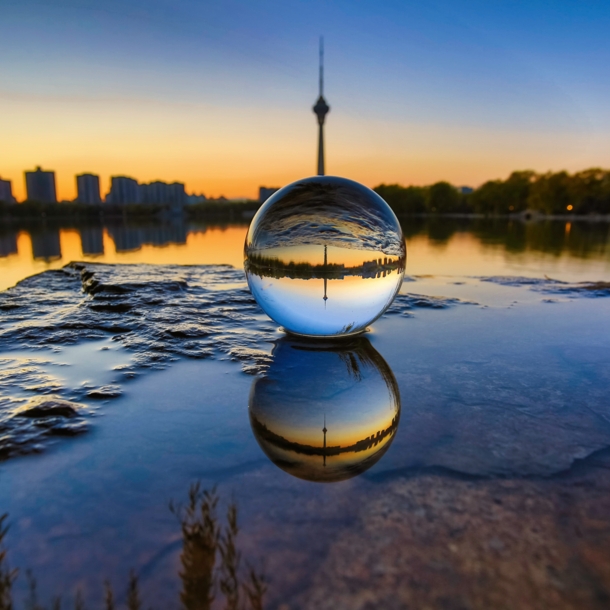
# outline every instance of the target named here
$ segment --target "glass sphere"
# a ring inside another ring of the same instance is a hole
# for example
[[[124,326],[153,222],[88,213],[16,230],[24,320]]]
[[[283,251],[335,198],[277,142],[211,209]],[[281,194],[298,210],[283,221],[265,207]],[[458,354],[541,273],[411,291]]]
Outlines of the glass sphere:
[[[290,333],[318,337],[342,336],[362,332],[390,306],[402,283],[406,259],[405,243],[398,219],[385,201],[372,190],[356,182],[338,177],[318,176],[297,181],[279,190],[264,203],[254,217],[247,233],[244,252],[246,277],[252,294],[265,313]]]
[[[273,359],[266,374],[253,382],[249,402],[250,423],[255,437],[267,457],[281,469],[298,478],[319,482],[335,482],[357,476],[375,464],[387,451],[396,433],[400,415],[400,402],[398,386],[390,367],[365,337],[318,340],[287,336],[276,342],[272,354]]]

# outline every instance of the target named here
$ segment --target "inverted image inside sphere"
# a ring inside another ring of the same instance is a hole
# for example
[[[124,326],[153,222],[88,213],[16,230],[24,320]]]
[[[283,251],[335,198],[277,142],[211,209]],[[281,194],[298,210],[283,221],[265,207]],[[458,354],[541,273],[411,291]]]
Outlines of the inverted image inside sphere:
[[[361,332],[388,308],[401,286],[406,262],[406,252],[403,235],[398,220],[386,202],[372,190],[354,181],[330,176],[320,176],[300,180],[279,190],[260,208],[249,227],[245,245],[245,269],[250,290],[263,310],[289,333],[310,336],[341,336]]]

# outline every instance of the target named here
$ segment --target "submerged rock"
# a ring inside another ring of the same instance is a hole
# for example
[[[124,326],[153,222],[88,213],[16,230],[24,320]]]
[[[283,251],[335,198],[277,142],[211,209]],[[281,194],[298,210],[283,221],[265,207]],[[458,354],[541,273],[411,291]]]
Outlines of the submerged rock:
[[[55,395],[37,396],[24,403],[13,399],[0,398],[0,460],[19,455],[23,455],[41,451],[50,438],[60,436],[73,436],[86,432],[87,426],[84,416],[87,410],[83,405],[61,398]]]
[[[416,308],[439,309],[446,309],[455,305],[468,304],[478,304],[471,301],[465,301],[459,298],[447,297],[441,297],[413,294],[398,294],[395,298],[393,303],[386,313],[395,314],[399,313],[408,314],[410,310]]]
[[[88,390],[86,395],[88,398],[99,399],[103,400],[108,399],[116,398],[122,395],[122,391],[119,385],[106,385],[101,387],[92,388]]]
[[[576,296],[603,297],[610,296],[610,282],[597,281],[595,282],[577,282],[573,283],[561,281],[546,277],[542,278],[515,277],[507,276],[492,276],[490,277],[479,277],[481,281],[494,283],[499,285],[517,287],[526,286],[533,290],[547,293],[573,295]]]
[[[40,419],[54,417],[71,418],[76,417],[81,406],[74,403],[55,396],[40,396],[30,400],[26,405],[20,408],[15,411],[14,417],[23,417],[33,419]]]

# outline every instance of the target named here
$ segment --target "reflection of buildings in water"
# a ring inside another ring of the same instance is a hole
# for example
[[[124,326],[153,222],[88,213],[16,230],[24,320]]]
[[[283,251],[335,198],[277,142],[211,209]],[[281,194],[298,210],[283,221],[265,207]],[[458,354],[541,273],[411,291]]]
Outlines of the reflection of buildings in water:
[[[57,260],[61,258],[60,234],[58,229],[49,229],[42,232],[32,232],[31,236],[33,256],[34,260],[41,259],[47,261]]]
[[[185,225],[181,224],[166,225],[168,226],[145,228],[143,230],[143,244],[149,244],[155,246],[160,247],[172,244],[178,245],[182,245],[186,244],[187,238],[187,230]]]
[[[81,246],[83,255],[91,256],[104,255],[103,230],[101,227],[91,227],[89,228],[80,229]]]
[[[6,257],[18,253],[17,240],[16,233],[9,233],[0,235],[0,257]]]
[[[161,226],[157,226],[140,228],[122,227],[113,227],[108,230],[110,237],[114,240],[116,252],[126,252],[139,250],[144,245],[151,245],[157,247],[162,247],[173,244],[176,245],[185,245],[187,241],[187,228],[183,223]]]
[[[357,476],[375,464],[389,448],[399,424],[400,404],[398,388],[389,366],[364,337],[355,339],[330,342],[315,342],[292,338],[282,338],[273,350],[273,361],[266,375],[253,383],[249,406],[252,430],[260,446],[273,463],[293,476],[318,482],[334,482]]]
[[[116,252],[125,252],[136,251],[140,249],[142,245],[141,233],[140,229],[128,227],[113,227],[108,230],[108,232],[115,245]]]

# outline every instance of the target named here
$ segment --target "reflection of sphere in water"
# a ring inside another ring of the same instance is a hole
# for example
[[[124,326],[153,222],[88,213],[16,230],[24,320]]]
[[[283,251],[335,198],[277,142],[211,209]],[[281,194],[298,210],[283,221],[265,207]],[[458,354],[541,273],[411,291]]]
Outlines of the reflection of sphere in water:
[[[269,316],[291,333],[309,336],[340,336],[361,332],[387,309],[400,288],[404,274],[406,255],[404,240],[398,220],[384,200],[367,187],[343,178],[320,176],[299,181],[283,188],[270,197],[259,210],[252,221],[245,242],[245,269],[250,290],[261,307]]]
[[[271,461],[291,475],[311,481],[332,482],[348,479],[365,471],[378,461],[389,447],[397,429],[400,411],[399,391],[391,369],[365,337],[321,342],[287,337],[278,341],[273,351],[273,360],[266,375],[254,381],[250,395],[249,408],[252,429],[259,444]]]

